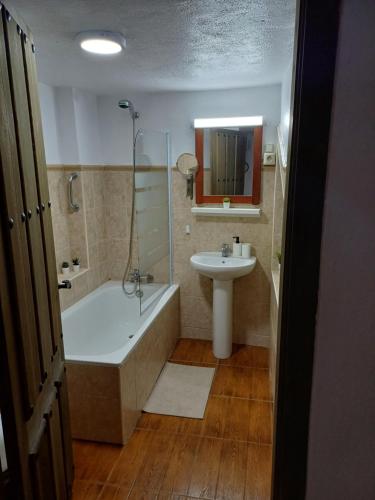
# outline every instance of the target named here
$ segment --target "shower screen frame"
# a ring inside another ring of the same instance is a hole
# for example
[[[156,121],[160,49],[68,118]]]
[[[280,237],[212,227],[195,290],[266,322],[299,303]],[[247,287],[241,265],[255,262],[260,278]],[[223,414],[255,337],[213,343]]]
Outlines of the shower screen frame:
[[[147,281],[147,275],[153,275],[154,281],[150,283],[155,290],[155,297],[171,285],[173,281],[172,207],[171,205],[172,187],[170,156],[170,136],[169,132],[158,130],[141,129],[137,135],[136,149],[135,194],[136,221],[135,228],[138,249],[137,254],[139,271],[141,278],[138,289],[140,308],[141,315],[152,302],[148,301],[150,291],[144,285]]]

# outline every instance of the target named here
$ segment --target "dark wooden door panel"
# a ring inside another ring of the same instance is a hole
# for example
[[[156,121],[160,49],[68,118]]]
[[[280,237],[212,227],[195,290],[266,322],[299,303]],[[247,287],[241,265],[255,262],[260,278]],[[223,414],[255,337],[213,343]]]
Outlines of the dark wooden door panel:
[[[59,403],[55,396],[52,403],[50,412],[48,418],[48,429],[52,452],[53,466],[56,490],[56,500],[65,500],[67,497],[67,491],[65,478],[64,459],[62,439]]]
[[[47,422],[45,418],[41,423],[39,438],[35,445],[35,447],[30,454],[31,477],[34,497],[39,500],[55,500],[55,494],[56,490],[55,483],[51,445]]]
[[[24,424],[25,416],[24,409],[24,393],[21,387],[25,387],[23,381],[24,375],[23,370],[12,370],[13,366],[19,366],[18,345],[19,341],[17,333],[17,323],[12,312],[12,304],[9,292],[11,279],[6,272],[2,272],[0,282],[0,378],[1,382],[0,389],[0,402],[2,425],[9,431],[4,434],[8,468],[8,474],[6,492],[6,496],[1,498],[11,499],[20,497],[22,493],[25,500],[31,498],[32,493],[28,478],[28,462],[25,450],[28,450],[28,441],[27,430]],[[5,270],[7,266],[7,253],[4,246],[5,238],[2,237],[4,230],[8,231],[6,221],[0,216],[0,269]],[[10,480],[9,470],[14,470],[12,484]],[[16,404],[8,404],[14,400]]]
[[[69,403],[68,398],[66,374],[64,370],[59,381],[56,382],[57,392],[59,403],[60,420],[62,423],[61,428],[62,440],[65,462],[65,477],[67,486],[68,496],[71,495],[73,483],[73,465],[72,440],[70,422]]]
[[[46,169],[45,153],[41,125],[41,117],[35,59],[34,52],[34,45],[32,39],[27,38],[23,44],[24,64],[26,72],[26,81],[28,94],[30,121],[33,144],[39,203],[41,210],[42,231],[44,251],[46,262],[47,279],[51,324],[53,352],[56,353],[58,346],[62,345],[61,340],[61,336],[62,332],[56,271],[56,262],[53,241],[53,234],[51,212],[51,207]]]
[[[41,124],[34,53],[30,33],[20,20],[10,16],[4,6],[0,4],[1,17],[0,31],[0,266],[2,274],[0,284],[0,401],[7,447],[13,451],[9,455],[9,485],[12,499],[44,499],[65,500],[71,497],[73,477],[73,464],[66,382],[64,371],[64,357],[51,217]]]
[[[12,299],[17,316],[18,353],[24,381],[23,389],[25,410],[29,418],[36,400],[41,382],[40,363],[37,336],[37,331],[33,296],[29,294],[32,289],[32,283],[29,265],[29,255],[27,242],[26,223],[22,216],[24,212],[23,200],[18,165],[18,158],[12,106],[4,103],[11,103],[11,96],[8,77],[8,68],[3,26],[4,12],[0,24],[0,103],[4,104],[0,106],[0,142],[1,180],[2,195],[0,199],[1,207],[1,213],[4,223],[4,229],[7,233],[6,242],[9,248],[8,265],[17,271],[12,276],[14,286]]]
[[[29,249],[31,260],[32,281],[36,307],[36,314],[38,326],[38,335],[43,383],[47,376],[47,371],[52,354],[52,347],[50,335],[50,323],[49,306],[42,235],[40,215],[40,209],[36,182],[33,147],[29,116],[29,111],[22,46],[24,37],[22,31],[14,20],[10,19],[4,23],[8,41],[8,63],[10,74],[11,91],[13,99],[13,105],[20,170],[23,195],[27,216],[27,229]]]

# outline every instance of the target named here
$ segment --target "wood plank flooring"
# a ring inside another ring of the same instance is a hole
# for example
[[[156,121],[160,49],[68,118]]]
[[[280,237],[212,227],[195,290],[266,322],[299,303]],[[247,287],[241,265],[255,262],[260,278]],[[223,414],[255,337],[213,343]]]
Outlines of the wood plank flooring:
[[[123,447],[80,441],[74,441],[75,471],[73,500],[132,499],[185,500],[189,499],[224,500],[270,500],[272,420],[273,405],[270,392],[269,381],[268,350],[260,347],[236,346],[230,359],[217,361],[211,353],[211,342],[196,340],[180,339],[171,358],[172,362],[205,366],[216,366],[216,371],[204,419],[201,420],[144,413],[127,445]]]

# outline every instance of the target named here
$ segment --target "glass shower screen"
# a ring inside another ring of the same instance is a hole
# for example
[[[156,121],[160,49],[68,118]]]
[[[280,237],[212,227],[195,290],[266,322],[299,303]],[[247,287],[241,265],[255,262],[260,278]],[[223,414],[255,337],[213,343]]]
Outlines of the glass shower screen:
[[[136,151],[135,198],[138,260],[141,279],[140,284],[140,308],[142,313],[155,301],[172,282],[171,269],[171,241],[170,218],[170,180],[169,157],[169,133],[157,131],[142,130],[137,134]]]

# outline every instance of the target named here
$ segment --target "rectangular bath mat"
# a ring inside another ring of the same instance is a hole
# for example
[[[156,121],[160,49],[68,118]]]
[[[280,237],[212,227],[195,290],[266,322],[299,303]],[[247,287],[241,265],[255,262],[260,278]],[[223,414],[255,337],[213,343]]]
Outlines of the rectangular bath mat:
[[[203,418],[210,390],[215,372],[215,368],[200,367],[188,365],[176,364],[167,362],[164,367],[150,396],[144,408],[144,412],[201,419]]]

